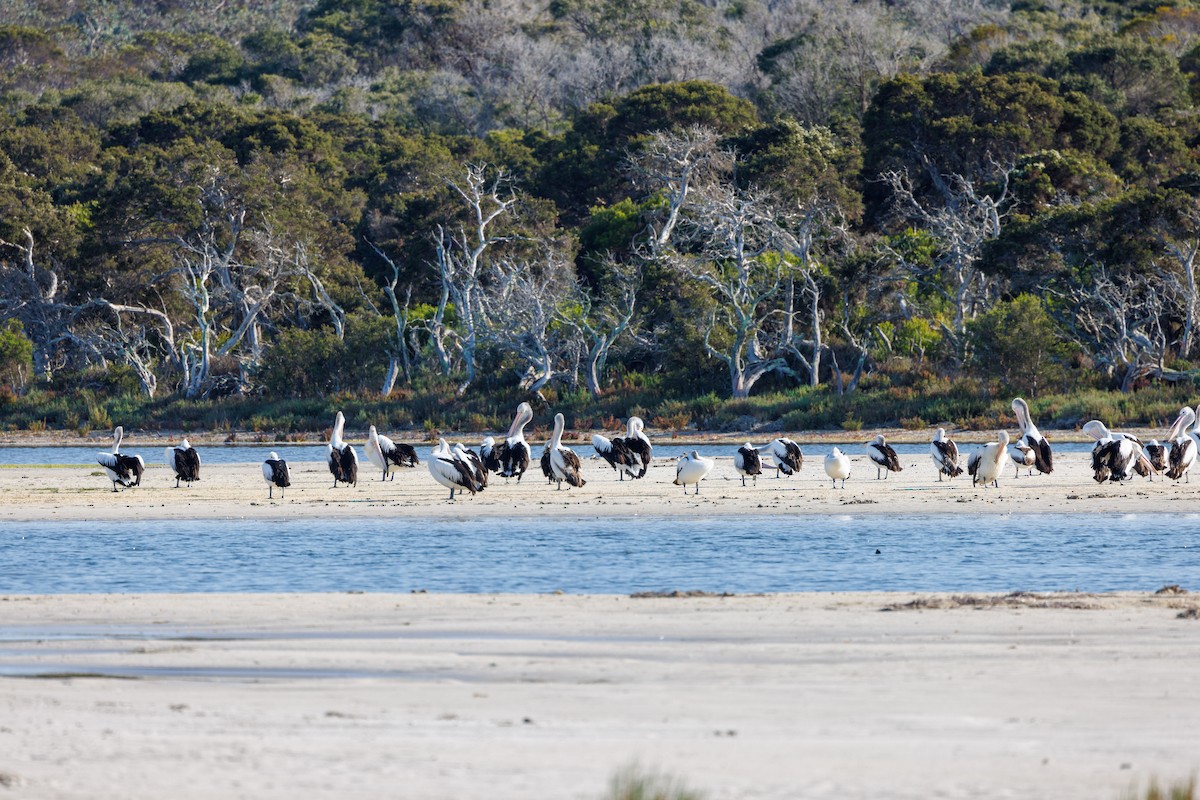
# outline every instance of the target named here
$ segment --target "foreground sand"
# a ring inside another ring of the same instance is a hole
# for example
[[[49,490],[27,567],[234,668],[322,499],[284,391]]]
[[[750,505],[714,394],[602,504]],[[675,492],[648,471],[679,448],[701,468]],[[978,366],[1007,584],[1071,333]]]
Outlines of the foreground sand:
[[[0,469],[0,520],[66,519],[77,520],[207,518],[389,517],[410,515],[456,517],[523,514],[686,515],[812,513],[960,513],[1163,511],[1200,513],[1200,474],[1195,484],[1138,480],[1122,485],[1097,485],[1092,479],[1086,454],[1058,455],[1053,475],[1015,478],[1011,469],[1001,478],[999,490],[971,486],[969,477],[939,483],[928,456],[902,456],[904,471],[880,482],[865,456],[853,456],[853,474],[845,489],[834,489],[824,475],[820,451],[812,451],[799,474],[787,480],[765,475],[743,489],[730,458],[721,458],[695,498],[674,485],[674,458],[657,458],[645,479],[620,482],[602,460],[585,461],[586,487],[557,491],[544,481],[536,464],[520,484],[495,478],[485,492],[449,504],[447,491],[433,481],[425,466],[397,471],[394,481],[383,483],[372,467],[363,466],[357,487],[332,489],[328,469],[319,461],[291,463],[293,486],[282,500],[268,501],[259,463],[203,467],[201,481],[191,487],[173,488],[174,478],[161,463],[150,461],[142,486],[114,494],[99,467],[13,467]]]
[[[1174,781],[1200,771],[1200,622],[1179,615],[1200,605],[1193,596],[1124,595],[1009,599],[997,605],[933,597],[907,609],[911,595],[809,594],[756,597],[657,599],[557,596],[325,595],[205,596],[58,596],[0,597],[0,738],[0,798],[441,798],[463,800],[601,797],[610,774],[633,761],[678,775],[711,798],[1115,798],[1153,777]]]

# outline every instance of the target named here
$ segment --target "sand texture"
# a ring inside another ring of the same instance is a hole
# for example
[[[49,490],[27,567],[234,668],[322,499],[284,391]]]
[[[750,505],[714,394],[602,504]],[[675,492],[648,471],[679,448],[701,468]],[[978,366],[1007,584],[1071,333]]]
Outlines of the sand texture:
[[[611,774],[633,761],[678,775],[711,798],[1113,798],[1153,777],[1176,780],[1200,771],[1200,620],[1179,617],[1200,605],[1192,595],[1061,595],[986,599],[913,596],[852,594],[646,599],[564,596],[258,595],[0,597],[0,727],[0,798],[416,798],[474,800],[602,797]]]

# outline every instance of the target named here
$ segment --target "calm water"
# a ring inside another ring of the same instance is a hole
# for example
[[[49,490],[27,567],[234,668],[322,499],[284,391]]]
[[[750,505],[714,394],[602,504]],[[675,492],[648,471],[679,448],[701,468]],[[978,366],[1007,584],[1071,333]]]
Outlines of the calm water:
[[[1046,515],[996,516],[826,516],[690,519],[606,519],[408,520],[316,519],[297,522],[192,521],[134,521],[108,524],[57,522],[0,524],[0,593],[350,591],[516,592],[625,593],[647,590],[691,589],[734,592],[887,590],[940,591],[1082,590],[1154,590],[1169,582],[1200,589],[1200,515]]]
[[[307,444],[303,445],[213,445],[197,447],[204,464],[253,463],[262,462],[272,450],[289,462],[324,462],[326,451],[325,445]],[[92,447],[0,447],[0,465],[90,465],[95,463],[97,452],[107,452],[109,447],[100,442]],[[732,457],[739,445],[695,446],[672,443],[669,439],[655,442],[655,456],[672,458],[694,449],[704,456]],[[799,442],[806,456],[824,455],[835,445],[851,456],[865,454],[865,438],[861,441],[815,444]],[[121,452],[142,455],[148,466],[163,464],[166,442],[159,446],[125,445]],[[929,443],[893,445],[898,454],[928,456]],[[1093,445],[1081,443],[1054,443],[1055,452],[1076,453],[1090,452]],[[571,445],[581,458],[588,458],[595,453],[591,445]],[[429,453],[430,445],[421,443],[416,445],[419,457],[424,460]],[[366,461],[361,442],[353,441],[361,461]],[[540,456],[542,443],[538,442],[531,445],[534,458]],[[467,440],[464,444],[478,449],[479,441]],[[761,446],[765,441],[754,440]]]

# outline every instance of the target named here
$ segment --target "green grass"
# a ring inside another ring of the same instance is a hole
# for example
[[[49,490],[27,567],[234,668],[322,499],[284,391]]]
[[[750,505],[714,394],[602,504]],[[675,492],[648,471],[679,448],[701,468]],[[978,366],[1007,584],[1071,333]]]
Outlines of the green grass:
[[[668,775],[644,769],[637,765],[632,765],[617,772],[610,781],[610,785],[605,800],[702,800],[703,794],[687,787],[678,779]]]
[[[1185,781],[1179,781],[1166,785],[1160,785],[1157,780],[1152,780],[1145,790],[1141,792],[1134,790],[1126,795],[1127,800],[1200,800],[1200,794],[1197,790],[1196,778],[1192,777]]]

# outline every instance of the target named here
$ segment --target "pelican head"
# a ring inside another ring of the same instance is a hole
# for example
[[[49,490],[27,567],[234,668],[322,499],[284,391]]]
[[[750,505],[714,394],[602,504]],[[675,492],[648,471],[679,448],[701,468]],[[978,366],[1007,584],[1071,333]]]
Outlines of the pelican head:
[[[938,428],[935,435],[934,439],[935,441],[942,442],[946,440],[946,436],[944,428]]]
[[[186,450],[191,448],[189,440],[185,437],[181,440],[180,448]]]
[[[1009,433],[1005,430],[998,431],[998,439],[1001,449],[1006,448],[1010,441]]]
[[[885,438],[883,434],[878,434],[869,442],[866,444],[883,445],[885,442]]]
[[[1098,441],[1111,438],[1111,433],[1103,423],[1099,420],[1094,419],[1083,425],[1081,431],[1087,435]]]
[[[369,428],[369,433],[368,438],[373,441],[377,439],[378,437],[376,426],[372,425]]]
[[[280,460],[278,455],[276,451],[271,451],[268,456],[268,460],[276,461]]]

